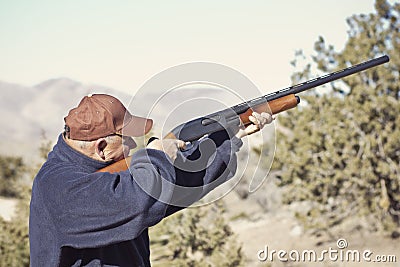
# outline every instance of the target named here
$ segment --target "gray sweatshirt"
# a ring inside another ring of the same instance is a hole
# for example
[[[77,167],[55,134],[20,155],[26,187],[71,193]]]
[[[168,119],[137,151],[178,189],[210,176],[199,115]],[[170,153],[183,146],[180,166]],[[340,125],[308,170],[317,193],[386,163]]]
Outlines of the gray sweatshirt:
[[[242,141],[234,137],[230,140],[226,138],[208,138],[195,142],[191,149],[178,155],[177,162],[184,166],[195,162],[197,168],[203,164],[203,169],[192,170],[193,165],[187,169],[174,166],[164,152],[151,149],[141,149],[133,155],[129,170],[113,174],[95,172],[109,164],[92,159],[71,148],[61,136],[34,180],[30,209],[29,235],[30,239],[30,263],[32,267],[55,266],[150,266],[150,256],[148,228],[158,223],[164,218],[193,203],[233,176],[236,170],[236,153],[242,145]],[[201,152],[210,159],[205,162],[196,162]],[[211,146],[212,140],[216,143],[216,150],[208,151]],[[180,190],[189,187],[194,190]]]

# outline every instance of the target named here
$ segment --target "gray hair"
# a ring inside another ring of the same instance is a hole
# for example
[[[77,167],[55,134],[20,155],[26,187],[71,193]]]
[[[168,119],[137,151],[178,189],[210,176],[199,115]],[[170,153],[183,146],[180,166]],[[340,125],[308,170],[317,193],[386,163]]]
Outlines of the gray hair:
[[[70,139],[67,131],[64,136],[70,140],[70,141],[74,142],[75,145],[81,149],[83,149],[83,150],[91,146],[97,140],[91,141],[87,141]],[[103,138],[108,142],[106,143],[111,143],[113,144],[117,142],[120,142],[117,137],[119,135],[110,135]]]

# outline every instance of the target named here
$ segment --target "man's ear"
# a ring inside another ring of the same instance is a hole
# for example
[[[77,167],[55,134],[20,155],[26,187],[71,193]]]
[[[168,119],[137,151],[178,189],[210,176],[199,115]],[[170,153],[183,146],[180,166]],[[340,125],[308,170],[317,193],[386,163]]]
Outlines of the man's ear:
[[[98,156],[104,160],[105,160],[105,157],[104,150],[107,145],[106,139],[104,138],[99,138],[101,139],[97,139],[95,143],[95,151]]]

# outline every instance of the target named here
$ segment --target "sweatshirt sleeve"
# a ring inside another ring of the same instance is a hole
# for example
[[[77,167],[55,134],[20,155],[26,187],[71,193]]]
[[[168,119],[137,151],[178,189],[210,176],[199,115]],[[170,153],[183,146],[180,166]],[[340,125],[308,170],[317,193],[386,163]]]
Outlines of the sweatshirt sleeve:
[[[162,151],[143,149],[135,153],[130,166],[130,170],[114,174],[108,173],[95,173],[85,174],[80,172],[71,166],[57,170],[53,170],[52,181],[42,181],[40,186],[45,187],[50,183],[52,188],[40,191],[47,192],[41,197],[46,198],[45,202],[59,234],[60,246],[72,246],[76,248],[96,247],[134,239],[140,235],[144,230],[160,221],[166,214],[167,204],[157,199],[159,198],[167,200],[172,196],[172,191],[168,186],[175,183],[175,175],[173,166]]]
[[[183,153],[175,162],[176,186],[167,211],[168,216],[183,208],[187,207],[199,200],[215,188],[232,178],[236,172],[237,166],[237,158],[236,154],[243,144],[242,141],[234,136],[230,138],[222,133],[219,133],[202,140],[195,142],[190,150]]]

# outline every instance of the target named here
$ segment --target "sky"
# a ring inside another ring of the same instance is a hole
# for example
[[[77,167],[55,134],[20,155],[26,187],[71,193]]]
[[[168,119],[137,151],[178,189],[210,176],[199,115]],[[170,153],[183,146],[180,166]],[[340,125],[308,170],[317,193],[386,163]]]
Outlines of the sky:
[[[166,1],[104,0],[78,0],[62,1],[40,0],[17,0],[13,1],[0,1],[0,81],[31,86],[52,78],[66,77],[83,83],[104,85],[125,92],[132,93],[153,76],[170,67],[189,62],[211,62],[225,65],[244,74],[262,91],[269,92],[284,88],[290,85],[290,76],[293,71],[290,61],[294,59],[294,52],[302,48],[307,56],[313,52],[313,45],[319,36],[323,36],[327,43],[334,45],[337,50],[341,50],[345,44],[348,27],[345,19],[354,14],[369,13],[374,11],[374,0],[337,0],[333,1],[317,0],[254,0],[250,1],[228,0],[170,0]]]

